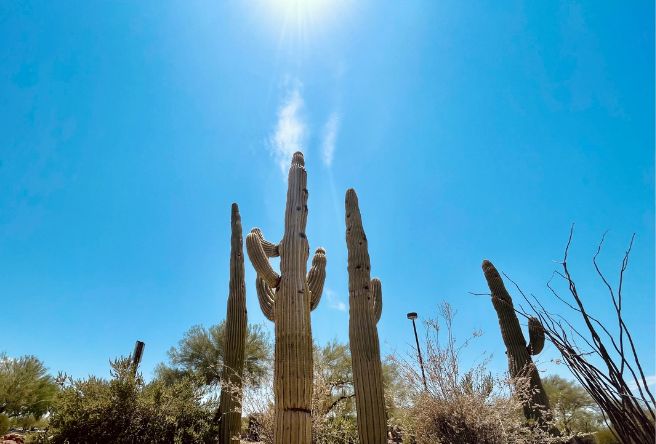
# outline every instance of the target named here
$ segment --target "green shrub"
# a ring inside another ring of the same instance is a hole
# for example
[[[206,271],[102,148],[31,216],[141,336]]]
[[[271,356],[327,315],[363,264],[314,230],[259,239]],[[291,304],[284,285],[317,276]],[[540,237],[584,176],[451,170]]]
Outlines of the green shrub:
[[[145,385],[139,376],[133,376],[128,359],[120,359],[112,363],[112,376],[109,381],[94,377],[83,380],[70,380],[57,396],[51,417],[49,434],[53,443],[64,443],[68,442],[83,443],[111,442],[116,443],[198,443],[211,442],[217,434],[213,424],[213,416],[218,406],[214,398],[206,399],[206,394],[191,377],[183,377],[169,384],[159,379]]]
[[[612,432],[607,428],[599,431],[595,433],[595,437],[597,444],[620,444],[620,443]]]
[[[0,414],[0,435],[4,434],[8,431],[10,422],[8,417],[6,415]]]

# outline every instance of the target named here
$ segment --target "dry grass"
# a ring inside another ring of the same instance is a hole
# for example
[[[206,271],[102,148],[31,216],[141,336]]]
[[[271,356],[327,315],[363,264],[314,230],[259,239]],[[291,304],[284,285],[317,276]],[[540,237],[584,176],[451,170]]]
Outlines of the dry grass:
[[[545,431],[526,423],[521,413],[521,397],[518,391],[523,391],[529,384],[513,384],[505,377],[495,377],[486,370],[487,358],[467,371],[460,368],[460,354],[481,332],[476,332],[461,344],[457,344],[452,334],[454,312],[447,303],[440,306],[440,319],[426,321],[426,347],[424,361],[426,376],[426,386],[425,390],[420,371],[416,367],[416,356],[411,356],[402,360],[392,355],[391,360],[395,362],[412,389],[412,402],[405,426],[405,439],[415,440],[419,444],[437,443],[466,444],[472,443],[493,444],[551,443],[563,441],[549,436]]]

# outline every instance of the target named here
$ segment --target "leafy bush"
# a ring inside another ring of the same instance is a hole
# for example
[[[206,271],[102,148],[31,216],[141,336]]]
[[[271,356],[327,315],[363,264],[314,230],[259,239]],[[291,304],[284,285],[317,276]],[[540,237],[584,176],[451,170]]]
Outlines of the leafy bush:
[[[214,441],[216,435],[213,418],[218,406],[214,398],[206,399],[206,394],[190,376],[180,377],[170,384],[158,379],[145,385],[139,376],[133,374],[129,359],[122,358],[111,363],[112,368],[110,381],[94,377],[78,380],[68,380],[57,397],[50,422],[51,443],[93,443],[102,442],[125,443],[201,443]]]

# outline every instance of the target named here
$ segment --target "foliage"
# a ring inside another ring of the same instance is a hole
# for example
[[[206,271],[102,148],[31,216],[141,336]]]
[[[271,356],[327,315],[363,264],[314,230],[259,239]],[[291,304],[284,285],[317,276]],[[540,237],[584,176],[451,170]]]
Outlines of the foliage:
[[[0,413],[8,418],[22,418],[33,417],[37,419],[46,414],[50,408],[57,390],[57,385],[52,377],[48,373],[44,364],[34,356],[25,356],[18,358],[10,358],[0,353]]]
[[[323,346],[314,346],[314,387],[312,407],[313,429],[313,442],[317,444],[344,443],[357,443],[357,425],[355,415],[355,403],[350,351],[348,345],[333,341]]]
[[[202,443],[215,439],[216,431],[212,420],[218,406],[214,398],[206,399],[206,392],[198,388],[199,384],[190,376],[184,376],[171,383],[158,379],[145,385],[139,375],[133,376],[129,359],[121,358],[111,363],[111,380],[106,380],[91,376],[87,379],[68,380],[57,397],[50,423],[51,442],[58,443],[112,442],[117,443]]]
[[[0,414],[0,435],[2,435],[6,433],[9,428],[10,422],[9,418],[6,415]]]
[[[170,382],[186,376],[200,379],[203,384],[216,387],[220,384],[223,367],[225,322],[221,322],[208,328],[200,326],[193,326],[187,331],[179,342],[177,347],[173,347],[168,351],[171,366],[160,364],[156,371],[158,378]],[[266,378],[269,372],[272,348],[270,338],[260,325],[249,324],[245,352],[245,365],[244,369],[245,385],[250,386],[259,386]]]
[[[388,357],[383,363],[383,377],[386,405],[386,409],[388,417],[388,426],[398,431],[400,431],[409,420],[409,413],[412,402],[413,387],[409,380],[406,379],[403,369],[398,366],[395,360]]]
[[[354,402],[353,393],[353,381],[350,352],[347,344],[341,344],[336,341],[332,341],[323,346],[314,346],[314,369],[315,379],[321,380],[319,384],[315,384],[314,392],[317,400],[315,409],[318,415],[326,415],[330,413],[342,402],[350,411]]]
[[[419,370],[415,367],[416,354],[407,360],[391,357],[410,386],[410,404],[404,427],[406,437],[411,434],[418,444],[450,443],[455,444],[483,443],[487,444],[528,443],[545,443],[554,441],[542,429],[527,424],[522,415],[521,393],[522,385],[511,385],[507,378],[494,377],[485,368],[485,362],[480,363],[467,370],[461,369],[460,352],[481,333],[476,332],[462,344],[457,344],[452,334],[452,325],[454,313],[448,304],[442,304],[440,311],[441,321],[427,320],[426,349],[425,357],[426,389]],[[444,327],[446,339],[444,343],[438,338]]]
[[[618,440],[613,432],[610,429],[606,428],[595,433],[596,444],[621,444],[619,440]]]
[[[551,401],[551,407],[555,423],[558,428],[567,434],[576,433],[588,433],[598,431],[604,421],[597,405],[584,388],[575,382],[567,380],[555,375],[544,377],[543,384],[545,389]]]

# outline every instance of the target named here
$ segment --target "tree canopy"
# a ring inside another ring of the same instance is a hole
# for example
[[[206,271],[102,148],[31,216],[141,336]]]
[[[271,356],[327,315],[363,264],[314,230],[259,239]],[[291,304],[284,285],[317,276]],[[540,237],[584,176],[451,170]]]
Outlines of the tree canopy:
[[[156,369],[156,374],[159,379],[170,381],[185,375],[193,375],[200,378],[206,385],[215,386],[220,384],[223,366],[224,348],[225,322],[221,322],[208,328],[198,325],[190,328],[176,346],[172,347],[168,352],[170,365],[162,364]],[[245,363],[244,372],[245,384],[256,387],[263,383],[269,372],[272,352],[271,340],[261,326],[256,324],[249,324],[248,328],[245,352]]]
[[[53,377],[49,375],[48,371],[43,362],[33,356],[24,356],[17,358],[10,358],[4,354],[0,354],[0,414],[10,418],[15,418],[31,416],[39,418],[49,411],[58,388]]]
[[[576,432],[583,433],[587,433],[597,431],[601,426],[603,420],[599,409],[594,401],[583,387],[575,382],[566,379],[556,375],[551,375],[543,378],[543,384],[550,400],[556,426],[567,434]]]

